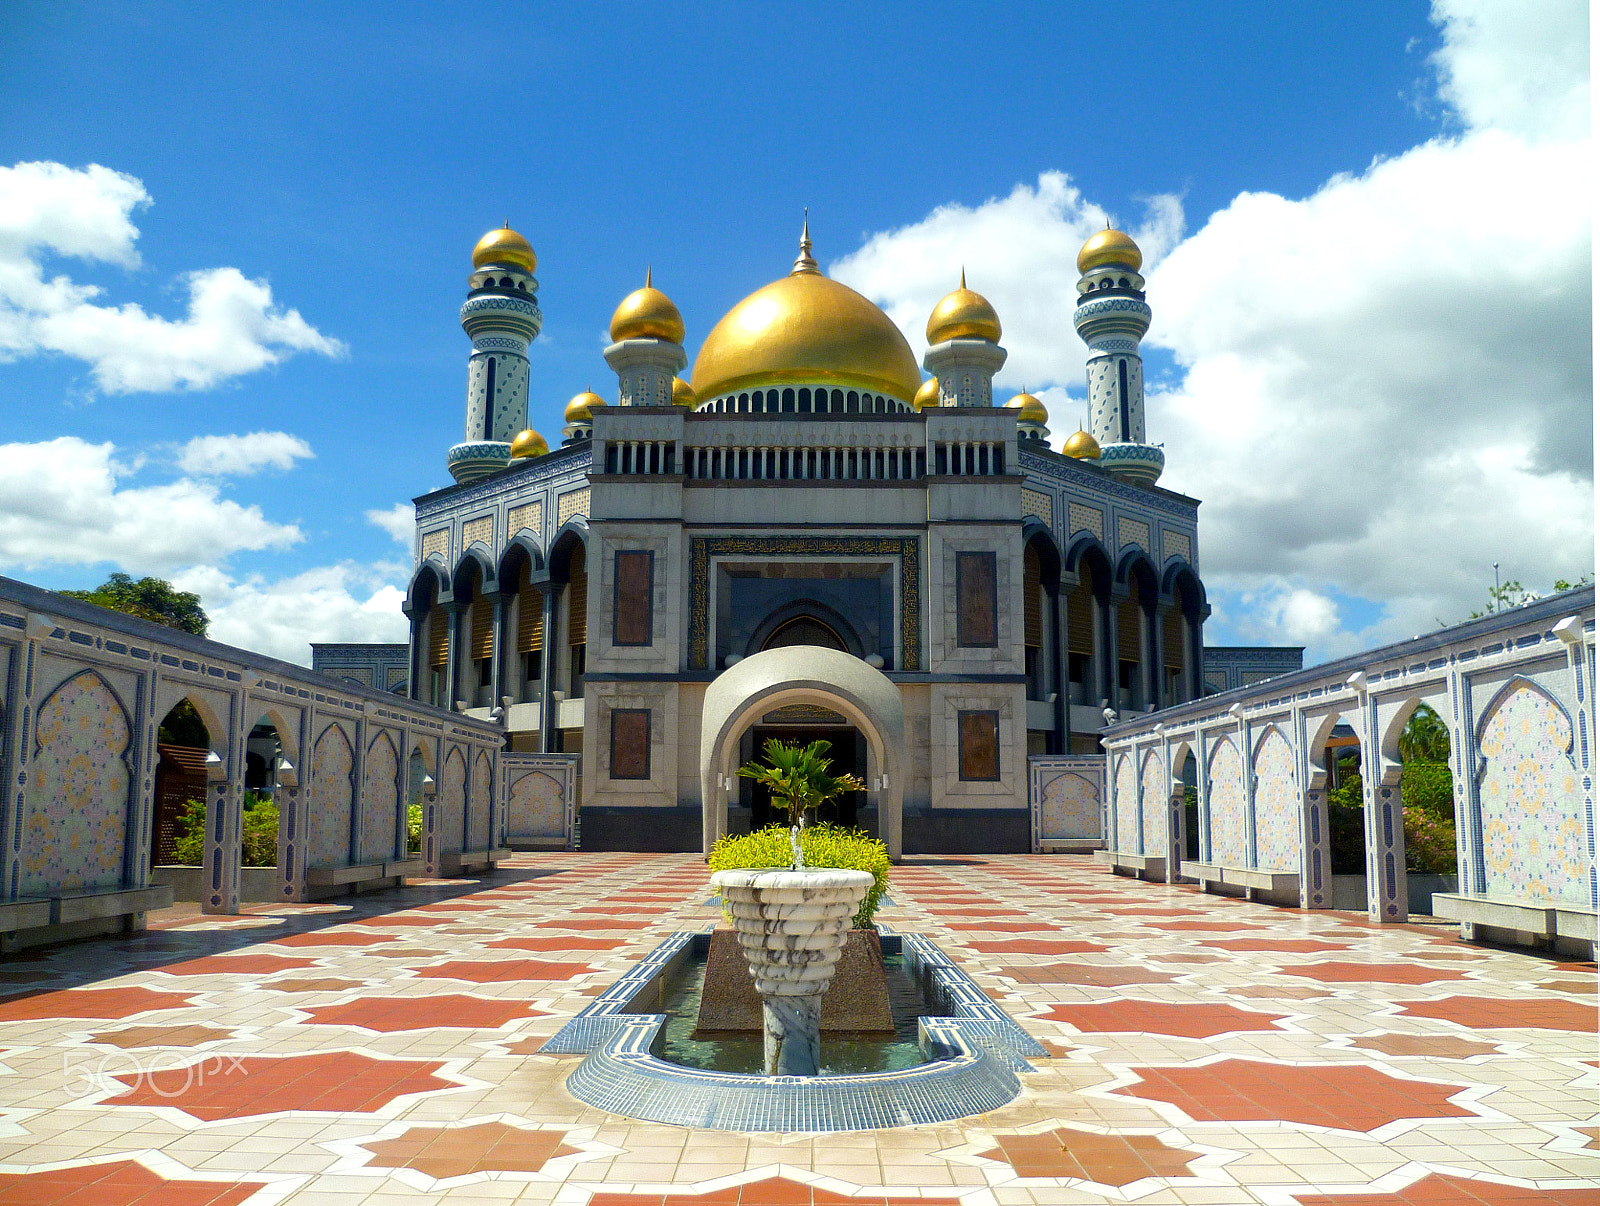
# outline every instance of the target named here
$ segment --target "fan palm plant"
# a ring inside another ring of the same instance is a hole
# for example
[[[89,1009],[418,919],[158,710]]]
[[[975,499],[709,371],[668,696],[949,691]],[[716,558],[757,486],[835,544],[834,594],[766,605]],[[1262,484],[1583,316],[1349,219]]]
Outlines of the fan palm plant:
[[[764,749],[765,764],[753,761],[740,768],[737,774],[766,786],[775,800],[781,801],[789,813],[791,828],[803,828],[806,812],[835,798],[845,792],[865,789],[864,782],[852,774],[831,775],[831,760],[825,757],[831,746],[827,740],[816,740],[805,746],[769,738]]]

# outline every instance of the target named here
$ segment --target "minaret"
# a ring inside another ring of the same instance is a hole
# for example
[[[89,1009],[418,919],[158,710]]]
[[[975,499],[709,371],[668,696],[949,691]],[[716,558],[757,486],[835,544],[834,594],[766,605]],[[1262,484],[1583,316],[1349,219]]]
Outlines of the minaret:
[[[647,270],[646,284],[623,299],[612,317],[609,332],[613,343],[603,351],[607,362],[619,376],[618,406],[672,406],[676,373],[688,363],[682,344],[686,330],[679,311],[667,296],[653,286],[651,271]]]
[[[461,324],[474,344],[469,366],[464,442],[450,449],[446,462],[457,483],[469,482],[506,467],[512,458],[512,441],[527,428],[529,389],[528,347],[541,330],[542,316],[537,304],[536,255],[527,240],[508,226],[485,235],[474,248],[468,298],[460,310]]]
[[[928,319],[925,333],[929,346],[922,365],[937,378],[941,406],[993,407],[992,380],[1008,356],[998,344],[1002,329],[997,314],[986,298],[967,288],[963,268],[959,286],[938,303]]]
[[[1145,300],[1141,252],[1128,234],[1109,228],[1091,237],[1078,253],[1079,297],[1073,319],[1077,332],[1088,346],[1087,383],[1091,433],[1099,447],[1099,464],[1106,470],[1140,484],[1153,485],[1161,475],[1165,461],[1163,449],[1146,442],[1142,364],[1139,345],[1151,322],[1151,311]]]

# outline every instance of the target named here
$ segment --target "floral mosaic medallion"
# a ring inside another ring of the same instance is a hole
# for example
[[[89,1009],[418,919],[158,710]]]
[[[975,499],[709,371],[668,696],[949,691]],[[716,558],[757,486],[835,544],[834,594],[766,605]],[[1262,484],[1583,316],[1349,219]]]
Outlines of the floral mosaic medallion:
[[[1577,769],[1571,756],[1572,728],[1564,713],[1547,695],[1531,686],[1521,684],[1504,697],[1484,725],[1480,746],[1485,765],[1479,795],[1483,813],[1484,857],[1488,894],[1538,900],[1565,900],[1586,904],[1588,895],[1583,809]]]
[[[308,866],[315,868],[342,866],[349,861],[350,825],[353,791],[353,750],[340,724],[330,724],[315,743],[313,757],[314,773],[312,783],[307,793],[309,830]]]
[[[510,791],[508,805],[508,829],[514,835],[525,838],[543,837],[550,838],[562,836],[566,831],[564,794],[561,784],[552,776],[542,771],[531,771],[516,780]]]
[[[1151,751],[1144,757],[1141,786],[1143,843],[1143,852],[1150,855],[1162,855],[1166,848],[1167,816],[1171,791],[1169,774],[1161,757]]]
[[[1209,816],[1211,843],[1211,862],[1237,867],[1246,865],[1245,801],[1243,779],[1243,766],[1237,749],[1230,738],[1224,737],[1217,742],[1210,755],[1209,766],[1210,789],[1205,798]]]
[[[59,686],[39,708],[36,731],[37,750],[28,769],[33,778],[32,795],[59,802],[49,813],[31,810],[23,834],[20,896],[50,895],[114,887],[121,884],[130,778],[126,758],[131,736],[126,712],[106,681],[93,671],[83,671]]]
[[[1125,850],[1139,849],[1140,835],[1137,810],[1137,770],[1131,757],[1124,755],[1117,760],[1116,767],[1115,826],[1119,848]]]
[[[369,746],[364,765],[364,783],[362,803],[360,859],[367,862],[385,861],[394,857],[396,845],[396,829],[399,795],[399,759],[392,739],[388,733],[381,731]]]
[[[1299,793],[1296,786],[1293,749],[1276,727],[1270,728],[1258,747],[1255,759],[1256,786],[1254,796],[1257,867],[1277,871],[1298,871],[1300,862]]]

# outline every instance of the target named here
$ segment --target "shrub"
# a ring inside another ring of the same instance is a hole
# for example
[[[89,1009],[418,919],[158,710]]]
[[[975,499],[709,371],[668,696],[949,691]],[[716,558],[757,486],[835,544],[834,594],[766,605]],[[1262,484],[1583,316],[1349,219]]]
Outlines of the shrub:
[[[202,799],[192,799],[182,803],[176,822],[177,836],[172,850],[176,865],[199,866],[203,864],[206,802]]]
[[[1453,783],[1451,772],[1447,762],[1419,761],[1405,762],[1402,768],[1400,785],[1403,805],[1408,809],[1421,809],[1441,818],[1450,819],[1454,818]]]
[[[277,846],[279,822],[279,808],[271,797],[247,791],[243,803],[242,828],[242,865],[249,867],[271,867],[277,865]],[[177,823],[178,835],[174,847],[176,865],[203,866],[205,843],[205,823],[206,805],[203,799],[193,799],[183,803]]]
[[[1406,849],[1406,865],[1409,872],[1448,875],[1457,872],[1456,843],[1456,829],[1453,817],[1444,817],[1426,808],[1406,806],[1402,809]]]
[[[801,832],[802,851],[807,867],[859,870],[871,873],[875,880],[852,921],[855,928],[870,928],[872,918],[888,887],[890,863],[884,844],[861,830],[820,823],[805,827]],[[793,861],[789,827],[773,825],[748,835],[726,836],[718,840],[707,860],[712,871],[744,869],[788,869]]]
[[[413,803],[408,806],[406,816],[407,840],[407,853],[420,853],[422,848],[423,810],[421,803]]]

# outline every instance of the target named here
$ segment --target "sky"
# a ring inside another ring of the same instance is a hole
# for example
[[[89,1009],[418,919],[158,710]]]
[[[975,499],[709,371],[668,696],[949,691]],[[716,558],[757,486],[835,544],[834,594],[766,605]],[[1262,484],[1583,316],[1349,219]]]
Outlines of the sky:
[[[162,576],[200,594],[217,639],[309,664],[309,641],[403,641],[413,497],[449,483],[444,452],[462,437],[468,343],[457,316],[478,235],[507,220],[536,246],[544,329],[532,352],[531,424],[558,443],[564,401],[584,388],[615,389],[601,354],[612,309],[651,269],[686,317],[688,354],[738,299],[788,270],[804,206],[824,269],[884,305],[920,356],[926,315],[962,269],[1000,312],[1008,356],[996,393],[1029,389],[1046,400],[1058,444],[1082,421],[1084,348],[1070,326],[1077,246],[1110,220],[1143,247],[1153,323],[1146,341],[1149,435],[1167,451],[1163,485],[1201,499],[1199,560],[1212,608],[1208,644],[1305,644],[1309,663],[1454,622],[1482,604],[1495,572],[1538,590],[1592,572],[1594,559],[1590,37],[1583,0],[1440,0],[1436,3],[1049,3],[1033,5],[698,4],[691,13],[523,3],[246,5],[11,1],[0,13],[0,573],[52,588],[92,587],[113,570]]]

